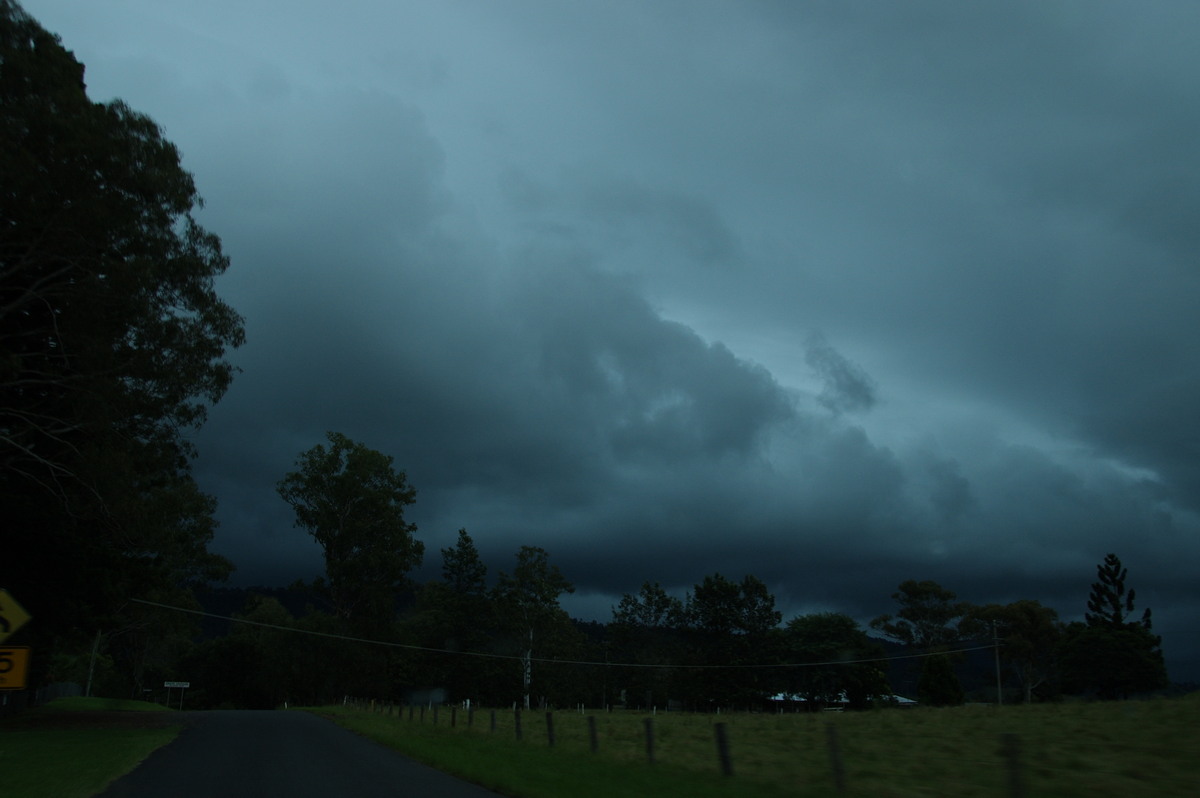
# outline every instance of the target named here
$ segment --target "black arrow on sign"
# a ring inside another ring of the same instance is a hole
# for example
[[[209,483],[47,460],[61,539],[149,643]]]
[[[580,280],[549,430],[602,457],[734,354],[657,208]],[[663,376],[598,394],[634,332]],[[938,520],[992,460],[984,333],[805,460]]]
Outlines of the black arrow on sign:
[[[10,631],[10,624],[7,618],[0,614],[0,631],[6,633]]]

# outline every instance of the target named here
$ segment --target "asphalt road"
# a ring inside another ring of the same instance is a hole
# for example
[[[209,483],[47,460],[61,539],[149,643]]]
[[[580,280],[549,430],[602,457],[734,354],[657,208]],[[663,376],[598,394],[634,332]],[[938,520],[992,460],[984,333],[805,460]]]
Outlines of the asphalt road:
[[[418,763],[307,712],[267,711],[215,711],[180,713],[186,725],[175,741],[155,751],[135,770],[113,783],[101,798],[384,798],[496,798],[497,794]]]

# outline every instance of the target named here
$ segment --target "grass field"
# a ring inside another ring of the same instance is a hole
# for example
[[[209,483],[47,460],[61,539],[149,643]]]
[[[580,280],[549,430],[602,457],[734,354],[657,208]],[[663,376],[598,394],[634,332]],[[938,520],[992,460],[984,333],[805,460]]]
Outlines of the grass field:
[[[154,703],[136,700],[93,697],[69,697],[56,699],[50,702],[39,711],[43,713],[57,713],[73,711],[126,711],[167,712],[171,711],[165,706]]]
[[[154,750],[175,738],[180,728],[169,724],[169,715],[152,716],[148,713],[162,711],[163,707],[145,702],[90,698],[66,698],[0,722],[0,796],[19,798],[85,798],[101,791],[113,780],[131,770]]]
[[[449,708],[421,716],[339,707],[318,709],[343,725],[423,761],[505,793],[530,798],[550,798],[624,795],[671,796],[838,796],[830,751],[830,728],[834,731],[844,773],[845,795],[885,798],[911,798],[953,795],[1003,798],[1014,794],[1013,776],[1026,796],[1156,798],[1200,795],[1200,696],[1139,702],[1087,703],[1001,707],[981,706],[806,715],[699,715],[663,712],[652,717],[655,764],[647,763],[644,713],[595,713],[599,752],[592,755],[586,715],[563,711],[554,713],[555,746],[549,747],[545,712],[522,713],[523,740],[516,741],[512,710],[496,711],[497,731],[491,732],[491,711],[477,711],[469,728],[465,711],[459,710],[452,729]],[[714,738],[716,722],[725,724],[733,770],[730,777],[721,775]],[[1005,740],[1016,739],[1016,753],[1006,753]]]

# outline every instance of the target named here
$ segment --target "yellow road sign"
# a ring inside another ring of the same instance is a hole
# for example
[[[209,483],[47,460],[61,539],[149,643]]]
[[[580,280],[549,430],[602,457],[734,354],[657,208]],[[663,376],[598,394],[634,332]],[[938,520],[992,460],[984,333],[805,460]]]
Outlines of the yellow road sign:
[[[0,643],[4,642],[7,638],[30,619],[30,615],[25,611],[7,591],[0,589]]]
[[[29,658],[31,649],[27,647],[0,647],[0,690],[9,689],[25,689]]]

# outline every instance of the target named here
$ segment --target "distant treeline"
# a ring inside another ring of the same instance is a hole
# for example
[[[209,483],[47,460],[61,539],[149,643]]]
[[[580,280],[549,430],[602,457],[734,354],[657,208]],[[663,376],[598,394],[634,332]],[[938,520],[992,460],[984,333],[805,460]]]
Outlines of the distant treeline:
[[[616,706],[694,710],[864,708],[894,703],[896,695],[934,705],[998,700],[995,645],[999,646],[1000,694],[1005,702],[1053,700],[1069,692],[1116,698],[1167,686],[1160,653],[1142,618],[1133,623],[1120,563],[1110,556],[1092,593],[1088,624],[1061,624],[1053,611],[1032,600],[983,607],[956,601],[953,593],[932,582],[905,581],[893,595],[897,610],[872,620],[873,636],[841,612],[800,615],[783,622],[769,589],[753,575],[736,581],[714,573],[678,599],[653,582],[619,600],[608,623],[571,619],[557,601],[571,587],[540,548],[522,547],[512,574],[504,573],[490,586],[471,538],[463,529],[455,547],[444,550],[443,578],[404,591],[389,619],[365,622],[337,617],[320,582],[283,588],[215,589],[199,594],[207,617],[147,606],[180,639],[157,649],[165,655],[145,663],[144,684],[188,679],[190,706],[262,707],[327,703],[352,694],[399,702],[465,702],[494,706]],[[118,673],[106,670],[104,689],[120,690]],[[1105,589],[1122,598],[1116,610]],[[209,616],[231,616],[244,624]],[[180,626],[180,616],[197,619]]]

